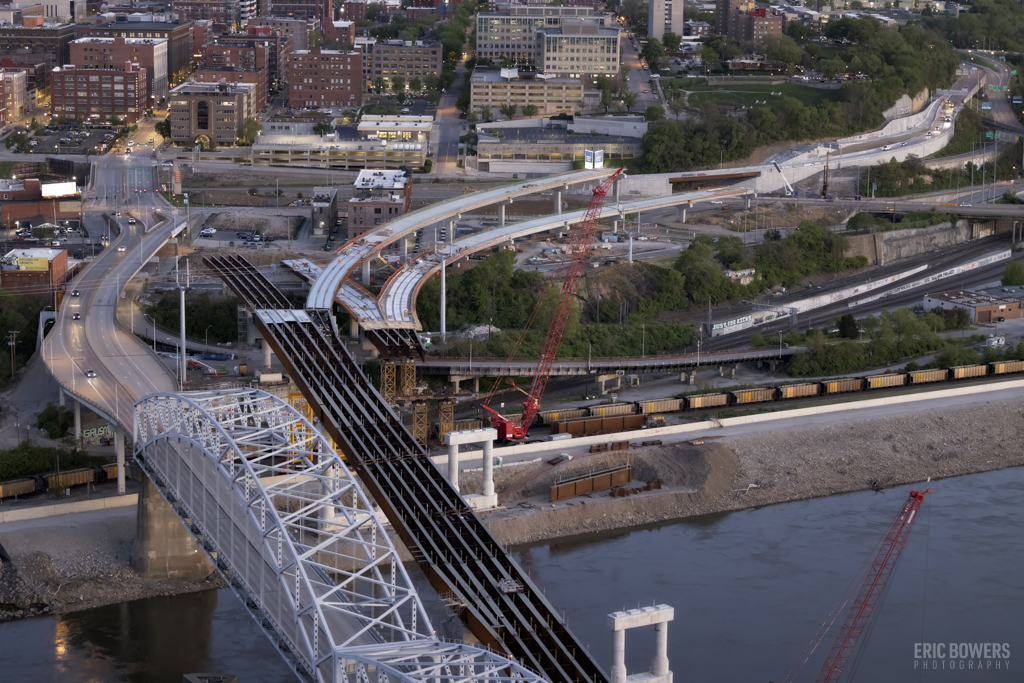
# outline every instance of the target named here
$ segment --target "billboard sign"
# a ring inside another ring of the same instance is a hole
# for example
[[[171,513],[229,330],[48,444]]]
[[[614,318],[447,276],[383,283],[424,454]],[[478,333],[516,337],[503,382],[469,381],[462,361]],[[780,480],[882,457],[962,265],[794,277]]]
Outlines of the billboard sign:
[[[594,152],[591,150],[585,150],[585,169],[594,169]]]
[[[81,211],[81,202],[77,201],[63,201],[59,203],[59,211],[63,213],[77,213]]]
[[[44,257],[32,257],[22,256],[17,258],[18,269],[22,271],[48,271],[48,258]]]
[[[73,196],[77,194],[77,187],[75,181],[68,181],[64,182],[41,184],[42,198],[52,198],[68,196]]]
[[[603,150],[596,150],[594,153],[594,168],[603,168],[604,164],[603,157]]]
[[[990,102],[983,102],[982,105],[982,109],[985,110],[991,110],[992,106]]]

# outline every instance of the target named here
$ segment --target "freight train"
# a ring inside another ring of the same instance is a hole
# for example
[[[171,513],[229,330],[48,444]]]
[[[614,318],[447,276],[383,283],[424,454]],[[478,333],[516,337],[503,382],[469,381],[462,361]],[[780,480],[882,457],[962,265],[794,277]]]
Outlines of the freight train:
[[[51,488],[63,488],[112,480],[117,478],[117,465],[113,463],[99,467],[91,467],[69,470],[58,473],[52,473],[0,482],[0,499],[14,496],[31,494],[45,491]]]
[[[953,367],[946,369],[928,369],[899,373],[881,374],[855,378],[833,379],[779,386],[737,390],[728,392],[693,395],[684,397],[606,404],[577,409],[541,411],[538,416],[541,425],[592,418],[637,414],[645,415],[753,404],[774,401],[928,384],[974,378],[1024,373],[1024,361],[999,361],[991,363]]]

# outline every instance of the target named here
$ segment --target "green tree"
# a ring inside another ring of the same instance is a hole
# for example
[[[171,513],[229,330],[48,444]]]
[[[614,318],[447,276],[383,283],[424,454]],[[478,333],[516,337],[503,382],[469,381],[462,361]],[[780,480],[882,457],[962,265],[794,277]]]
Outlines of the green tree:
[[[1024,264],[1017,261],[1011,261],[1007,266],[1004,274],[1001,280],[1001,284],[1005,286],[1024,286]]]
[[[714,49],[708,46],[706,46],[701,49],[701,59],[705,69],[710,70],[713,65],[717,65],[721,60],[719,53]]]
[[[522,106],[522,113],[524,117],[531,118],[536,116],[539,112],[539,108],[535,105],[530,105]]]
[[[613,97],[612,92],[610,87],[606,87],[601,89],[601,93],[600,104],[604,109],[607,114],[608,109],[609,110],[613,103]]]
[[[638,98],[638,94],[632,91],[627,91],[622,94],[622,102],[628,112],[635,106]]]
[[[499,110],[504,117],[509,120],[514,119],[518,109],[517,105],[510,103],[499,106]]]
[[[249,117],[244,121],[240,140],[245,144],[252,144],[256,138],[263,130],[263,126],[257,119]]]
[[[621,79],[624,84],[628,81],[628,77],[632,69],[628,65],[624,64],[619,67],[619,74]]]
[[[808,26],[801,21],[793,21],[788,24],[786,34],[798,43],[803,44],[810,38],[812,34]]]
[[[410,79],[409,82],[409,90],[414,93],[419,93],[423,87],[423,83],[421,79],[417,76]]]
[[[662,44],[666,52],[670,54],[677,52],[679,49],[682,41],[682,37],[672,32],[666,32],[662,38]]]
[[[155,132],[168,140],[171,136],[171,120],[169,116],[163,120],[156,123],[154,127]]]
[[[312,129],[315,135],[327,135],[335,132],[334,125],[329,121],[320,121],[315,124]]]
[[[21,154],[27,154],[31,152],[30,138],[26,133],[17,132],[8,136],[5,143],[7,149],[14,149],[15,152]]]
[[[391,89],[394,94],[404,96],[406,83],[405,78],[400,76],[396,76],[391,79]]]
[[[665,115],[665,109],[658,105],[649,105],[644,112],[644,119],[649,122],[662,120]]]
[[[649,62],[652,73],[658,60],[663,59],[666,55],[666,51],[661,41],[655,38],[649,38],[641,54]]]
[[[383,77],[376,77],[373,82],[373,86],[376,92],[380,93],[384,93],[386,91],[387,85]]]
[[[667,102],[668,109],[671,111],[678,121],[680,115],[686,108],[684,94],[678,94]]]
[[[837,324],[840,336],[849,339],[856,339],[859,337],[860,333],[859,327],[856,320],[852,314],[845,314],[838,319]]]
[[[323,47],[324,43],[324,36],[321,30],[317,28],[314,28],[309,31],[307,38],[307,44],[309,48]]]
[[[480,117],[482,121],[490,121],[492,118],[492,112],[490,106],[486,105],[480,105],[479,109],[480,111]]]

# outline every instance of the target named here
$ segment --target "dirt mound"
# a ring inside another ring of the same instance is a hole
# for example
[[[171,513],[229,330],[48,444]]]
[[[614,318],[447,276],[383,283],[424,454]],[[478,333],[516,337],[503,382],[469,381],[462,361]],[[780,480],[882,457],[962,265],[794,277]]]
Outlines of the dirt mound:
[[[275,215],[264,210],[258,212],[241,210],[212,214],[205,223],[203,227],[210,227],[231,232],[241,230],[258,231],[262,234],[269,234],[286,240],[290,231],[303,221],[302,216]]]

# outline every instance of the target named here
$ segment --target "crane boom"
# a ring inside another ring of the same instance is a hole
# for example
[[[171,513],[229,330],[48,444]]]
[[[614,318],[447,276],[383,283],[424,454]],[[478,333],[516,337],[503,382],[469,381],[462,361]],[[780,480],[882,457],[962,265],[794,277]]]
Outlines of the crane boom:
[[[594,238],[606,196],[622,172],[621,167],[594,189],[586,212],[571,240],[566,260],[561,266],[565,273],[559,296],[535,370],[531,386],[523,405],[522,413],[518,422],[510,420],[493,409],[485,403],[482,407],[492,414],[491,423],[498,433],[498,440],[508,440],[525,438],[540,408],[541,400],[550,376],[551,367],[556,357]],[[513,357],[520,346],[518,342],[512,353]]]
[[[835,683],[840,679],[852,654],[865,630],[869,619],[882,594],[903,549],[912,526],[926,493],[931,493],[929,489],[923,492],[911,491],[907,500],[889,528],[880,549],[876,555],[854,602],[821,670],[816,679],[816,683]]]

